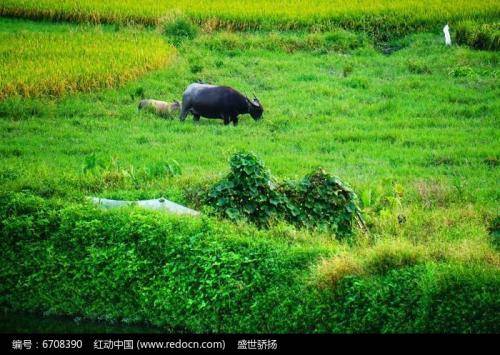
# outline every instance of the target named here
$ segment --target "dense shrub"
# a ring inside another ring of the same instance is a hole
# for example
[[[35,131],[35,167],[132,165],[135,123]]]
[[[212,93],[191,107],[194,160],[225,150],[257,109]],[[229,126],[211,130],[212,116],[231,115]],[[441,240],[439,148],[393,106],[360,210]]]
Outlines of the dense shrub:
[[[0,197],[0,255],[2,262],[0,273],[0,306],[7,310],[41,312],[46,314],[80,316],[93,319],[148,322],[172,331],[219,332],[500,332],[498,288],[500,282],[498,270],[433,264],[405,267],[374,276],[346,277],[334,287],[319,288],[305,281],[313,263],[324,253],[319,249],[302,247],[271,238],[263,232],[251,228],[235,227],[207,218],[197,219],[173,216],[133,209],[105,211],[83,204],[64,205],[24,194],[8,194]]]
[[[238,153],[230,159],[231,172],[210,190],[206,202],[212,205],[219,214],[232,220],[245,220],[255,223],[259,226],[268,226],[275,220],[285,220],[297,226],[329,230],[341,237],[352,233],[354,219],[358,216],[359,209],[356,204],[356,196],[353,191],[337,178],[320,169],[308,175],[298,182],[289,181],[279,184],[271,177],[270,173],[264,166],[263,162],[251,153]]]
[[[233,156],[230,160],[230,164],[231,172],[223,179],[214,185],[208,195],[207,199],[207,203],[212,205],[222,216],[234,220],[238,220],[245,219],[255,223],[260,226],[268,225],[272,219],[276,219],[285,213],[288,207],[288,201],[278,190],[275,182],[272,178],[269,171],[265,168],[263,162],[253,155],[241,153]]]
[[[356,204],[357,197],[353,191],[338,178],[329,174],[322,169],[318,169],[297,182],[288,181],[282,185],[282,191],[291,203],[288,219],[292,223],[302,226],[330,229],[339,236],[343,236],[348,235],[352,232],[354,219],[358,217],[359,208]]]
[[[178,45],[185,40],[191,40],[195,38],[198,34],[198,30],[197,26],[193,24],[190,20],[182,16],[178,16],[171,19],[167,19],[163,22],[162,27],[163,32],[167,37],[174,45]]]

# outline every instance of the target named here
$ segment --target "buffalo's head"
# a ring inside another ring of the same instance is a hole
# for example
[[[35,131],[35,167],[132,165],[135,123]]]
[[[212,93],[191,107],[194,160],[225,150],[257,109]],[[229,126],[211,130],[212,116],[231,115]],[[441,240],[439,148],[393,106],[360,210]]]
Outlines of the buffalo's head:
[[[260,102],[256,96],[254,94],[254,98],[250,101],[251,100],[248,100],[249,104],[249,112],[252,117],[254,120],[258,120],[262,118],[262,113],[263,115],[264,110]]]
[[[174,100],[170,107],[173,110],[179,110],[181,107],[181,105],[179,101],[175,100]]]

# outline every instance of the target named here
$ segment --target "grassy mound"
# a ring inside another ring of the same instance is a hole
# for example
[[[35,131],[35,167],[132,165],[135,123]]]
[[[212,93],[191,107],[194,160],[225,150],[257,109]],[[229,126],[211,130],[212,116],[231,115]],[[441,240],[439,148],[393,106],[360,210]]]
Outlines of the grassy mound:
[[[452,3],[444,0],[406,1],[396,1],[384,0],[370,1],[366,0],[353,2],[320,0],[309,2],[295,0],[275,1],[258,0],[249,2],[224,0],[198,2],[165,0],[159,1],[149,0],[138,2],[131,0],[126,1],[116,0],[103,2],[98,0],[87,1],[23,0],[3,0],[0,4],[0,15],[40,19],[63,20],[100,23],[136,23],[156,25],[165,17],[170,17],[174,14],[181,13],[210,30],[222,28],[232,30],[261,29],[287,30],[292,29],[330,29],[336,27],[366,31],[378,39],[384,39],[425,29],[438,29],[443,23],[467,19],[491,20],[497,18],[500,10],[496,1],[489,0],[473,1],[456,1]]]
[[[264,227],[269,226],[279,220],[285,220],[296,226],[331,231],[339,238],[352,235],[354,226],[354,220],[361,217],[356,194],[337,177],[331,175],[321,168],[309,174],[300,181],[277,182],[261,160],[251,153],[237,153],[230,160],[231,171],[227,176],[212,187],[205,197],[207,204],[221,216],[234,221],[245,220]]]
[[[39,96],[59,96],[80,91],[89,92],[97,89],[117,86],[136,78],[150,70],[162,67],[170,63],[176,52],[159,35],[149,32],[129,30],[114,32],[109,29],[100,27],[36,24],[10,20],[0,19],[0,53],[5,54],[0,57],[0,100],[12,96],[30,97]]]
[[[345,278],[335,286],[318,287],[308,275],[321,256],[332,254],[332,246],[298,243],[242,226],[236,227],[209,219],[189,219],[130,209],[110,212],[77,203],[66,206],[24,194],[11,194],[0,197],[0,223],[2,267],[0,271],[0,306],[10,310],[40,312],[47,314],[81,316],[93,319],[118,320],[131,323],[147,322],[177,331],[213,332],[496,332],[500,330],[497,310],[500,305],[497,294],[500,275],[497,269],[489,267],[464,267],[457,264],[429,263],[382,271],[370,276],[353,276]]]

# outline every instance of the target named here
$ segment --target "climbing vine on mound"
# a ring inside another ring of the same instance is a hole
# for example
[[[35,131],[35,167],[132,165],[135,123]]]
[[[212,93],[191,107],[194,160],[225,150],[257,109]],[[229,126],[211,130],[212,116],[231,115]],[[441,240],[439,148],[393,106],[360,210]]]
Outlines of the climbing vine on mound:
[[[261,160],[251,153],[237,153],[230,160],[231,171],[228,175],[209,189],[205,202],[213,207],[216,213],[220,216],[234,221],[245,220],[256,224],[261,227],[266,227],[278,220],[284,220],[299,227],[328,230],[340,237],[346,236],[352,233],[355,218],[359,215],[359,209],[356,203],[357,197],[355,193],[337,177],[331,175],[322,169],[316,170],[299,181],[293,181],[277,182],[266,168]]]

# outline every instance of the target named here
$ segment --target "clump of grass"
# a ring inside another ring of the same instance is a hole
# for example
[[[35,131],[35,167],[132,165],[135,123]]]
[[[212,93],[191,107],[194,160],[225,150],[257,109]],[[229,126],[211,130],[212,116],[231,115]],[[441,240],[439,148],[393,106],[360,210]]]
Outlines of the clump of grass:
[[[55,105],[52,103],[44,102],[39,99],[33,99],[28,102],[21,97],[12,97],[11,100],[3,102],[0,106],[0,117],[11,117],[12,119],[19,120],[34,116],[46,114],[50,107]]]
[[[427,249],[429,259],[440,262],[450,262],[467,265],[490,265],[499,268],[500,266],[500,255],[494,250],[490,246],[488,238],[483,238],[481,239],[465,239],[455,243],[439,242],[432,243]]]
[[[432,71],[428,65],[424,62],[420,60],[419,60],[412,59],[408,61],[407,66],[410,73],[417,74],[430,74],[433,72]]]
[[[183,41],[188,40],[192,40],[198,35],[199,29],[190,19],[185,16],[179,15],[173,15],[163,19],[161,25],[162,33],[176,46],[180,45]]]
[[[149,166],[146,170],[147,176],[151,179],[155,179],[167,177],[172,177],[181,174],[181,168],[179,163],[175,160],[164,162],[158,162]]]
[[[363,266],[367,273],[372,274],[382,274],[394,269],[412,266],[427,260],[426,255],[426,250],[420,245],[414,245],[405,240],[385,240],[366,250],[361,251],[360,257],[363,261]]]
[[[455,33],[455,39],[458,45],[466,45],[472,48],[480,50],[491,50],[496,51],[500,49],[500,22],[480,24],[468,21],[458,23]]]
[[[453,195],[450,187],[442,182],[438,181],[434,181],[418,180],[415,184],[419,199],[425,208],[429,208],[437,206],[442,207],[447,206],[451,202]]]
[[[359,276],[365,273],[363,266],[357,258],[351,254],[344,253],[328,259],[322,259],[319,264],[317,272],[320,276],[318,280],[321,287],[330,287],[334,286],[344,278],[350,276]]]
[[[467,65],[456,65],[455,67],[451,68],[448,72],[449,76],[457,78],[470,78],[474,76],[475,74],[474,70],[469,66]]]
[[[451,263],[465,265],[487,265],[495,267],[500,267],[500,256],[490,248],[488,242],[482,239],[469,239],[453,243],[438,241],[425,244],[416,244],[402,238],[396,239],[384,239],[372,246],[364,246],[345,250],[334,256],[320,261],[316,266],[315,281],[320,287],[333,287],[346,277],[355,276],[382,275],[394,270],[426,263]]]
[[[340,29],[333,31],[329,32],[324,35],[324,41],[327,48],[331,48],[335,51],[341,51],[341,52],[358,48],[366,44],[366,39],[362,36],[356,34],[352,32]]]
[[[494,156],[490,156],[483,159],[483,163],[489,167],[494,168],[496,168],[499,164],[500,159]]]
[[[79,27],[56,25],[57,30],[43,32],[28,30],[14,31],[0,30],[0,52],[5,53],[0,59],[0,100],[8,97],[17,96],[25,98],[44,96],[56,97],[81,91],[90,92],[97,89],[114,87],[134,79],[150,70],[167,65],[175,55],[175,50],[164,42],[160,36],[150,32],[130,30],[115,32],[107,31],[97,27]]]
[[[347,77],[353,73],[354,68],[352,64],[347,64],[343,67],[342,71],[342,75],[343,77]]]

